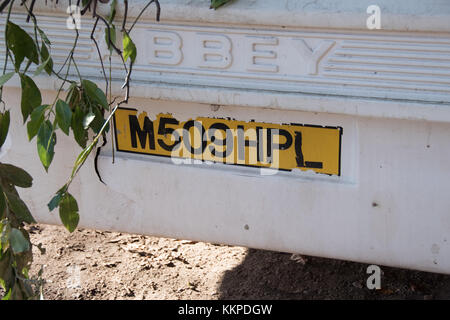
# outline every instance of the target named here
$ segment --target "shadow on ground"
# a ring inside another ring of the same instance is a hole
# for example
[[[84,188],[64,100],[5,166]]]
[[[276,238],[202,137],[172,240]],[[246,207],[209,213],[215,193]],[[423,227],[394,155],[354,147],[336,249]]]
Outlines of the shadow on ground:
[[[450,275],[446,275],[415,271],[386,267],[382,267],[381,290],[369,290],[366,286],[368,265],[344,261],[304,256],[305,264],[300,261],[293,260],[291,254],[251,249],[241,264],[235,268],[225,273],[219,289],[219,299],[422,299],[450,299]]]

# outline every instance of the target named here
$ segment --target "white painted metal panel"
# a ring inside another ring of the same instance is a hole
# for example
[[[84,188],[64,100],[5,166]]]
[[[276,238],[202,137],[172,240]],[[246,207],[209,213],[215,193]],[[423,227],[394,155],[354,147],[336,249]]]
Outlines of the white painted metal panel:
[[[111,145],[103,148],[97,165],[106,186],[97,180],[91,158],[74,183],[72,191],[79,200],[82,226],[103,229],[208,241],[432,271],[450,273],[450,198],[447,194],[450,186],[450,51],[449,2],[433,1],[434,7],[413,1],[379,1],[386,12],[385,30],[365,31],[365,1],[328,1],[309,5],[304,1],[263,1],[257,9],[245,1],[216,12],[204,10],[189,10],[178,1],[167,1],[167,19],[157,25],[148,21],[135,30],[139,53],[129,106],[152,115],[169,112],[179,119],[202,117],[230,117],[244,121],[252,120],[273,123],[304,123],[313,125],[342,127],[341,175],[337,177],[303,172],[280,172],[275,175],[261,175],[259,169],[217,164],[178,165],[165,158],[116,152],[113,165]],[[52,195],[68,176],[78,149],[63,136],[59,137],[54,161],[47,175],[41,167],[33,144],[28,142],[17,111],[11,135],[11,146],[2,159],[20,164],[32,173],[36,183],[30,193],[22,192],[40,222],[59,223],[58,214],[48,214],[46,206]],[[93,46],[86,38],[87,28],[82,38],[81,68],[95,80],[100,78]],[[155,45],[149,45],[147,39],[164,38],[171,54],[161,61],[154,57]],[[20,106],[18,83],[15,78],[5,95],[10,106]],[[40,77],[38,84],[48,89],[43,99],[51,102],[57,83]],[[48,12],[44,25],[58,34],[58,22],[65,18]],[[56,37],[55,47],[63,53],[66,36]],[[218,56],[218,60],[205,60],[200,53],[207,51]],[[269,10],[284,20],[266,20]],[[204,6],[207,1],[192,1],[194,5]]]

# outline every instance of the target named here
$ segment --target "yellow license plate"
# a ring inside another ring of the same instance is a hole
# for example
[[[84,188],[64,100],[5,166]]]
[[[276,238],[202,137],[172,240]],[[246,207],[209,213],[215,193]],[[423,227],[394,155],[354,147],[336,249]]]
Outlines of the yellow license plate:
[[[314,172],[331,175],[340,175],[340,157],[342,128],[300,124],[275,124],[260,122],[201,117],[184,121],[179,121],[170,114],[159,113],[153,120],[144,112],[138,113],[137,109],[118,108],[114,116],[114,124],[116,147],[118,151],[160,156],[171,157],[179,164],[179,159],[192,159],[238,165],[286,170],[298,169],[303,170],[313,170]]]

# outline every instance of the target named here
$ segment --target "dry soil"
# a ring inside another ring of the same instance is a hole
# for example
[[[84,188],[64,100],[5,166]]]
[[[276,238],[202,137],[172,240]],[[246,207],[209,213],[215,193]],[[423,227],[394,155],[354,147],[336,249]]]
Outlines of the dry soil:
[[[32,274],[36,274],[42,265],[45,279],[44,299],[269,299],[450,299],[450,276],[416,271],[382,267],[381,290],[369,290],[366,286],[368,264],[364,264],[320,258],[293,255],[286,253],[258,250],[199,242],[81,229],[69,234],[62,226],[36,225],[30,228],[33,244],[42,243],[47,252],[42,256],[36,248]]]

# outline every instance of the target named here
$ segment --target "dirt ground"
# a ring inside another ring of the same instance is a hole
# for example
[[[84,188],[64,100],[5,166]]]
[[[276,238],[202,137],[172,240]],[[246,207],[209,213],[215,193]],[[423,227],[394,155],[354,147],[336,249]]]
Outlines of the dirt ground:
[[[70,234],[61,226],[37,225],[30,228],[33,244],[42,243],[47,252],[42,256],[36,248],[34,266],[31,274],[36,274],[40,266],[44,266],[43,277],[47,280],[44,289],[44,299],[51,299],[234,299],[426,299],[450,299],[450,276],[414,271],[382,267],[381,290],[369,290],[366,286],[368,265],[329,259],[294,256],[290,254],[205,243],[81,229]]]

